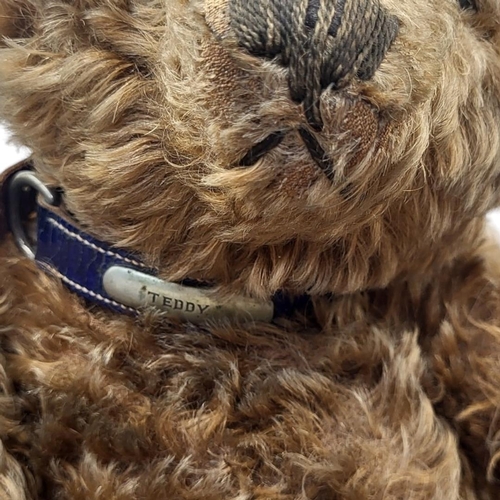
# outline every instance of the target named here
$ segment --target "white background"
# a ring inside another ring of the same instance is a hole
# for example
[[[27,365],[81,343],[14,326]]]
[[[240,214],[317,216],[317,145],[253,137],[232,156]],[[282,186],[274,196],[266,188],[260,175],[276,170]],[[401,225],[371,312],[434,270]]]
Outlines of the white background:
[[[8,167],[25,158],[29,155],[29,151],[23,148],[19,148],[9,142],[9,132],[0,124],[0,172],[1,172]],[[488,214],[488,219],[490,223],[498,232],[500,242],[500,208]]]
[[[5,128],[0,125],[0,173],[6,168],[27,157],[29,153],[27,150],[18,148],[11,144],[8,145],[9,135]]]

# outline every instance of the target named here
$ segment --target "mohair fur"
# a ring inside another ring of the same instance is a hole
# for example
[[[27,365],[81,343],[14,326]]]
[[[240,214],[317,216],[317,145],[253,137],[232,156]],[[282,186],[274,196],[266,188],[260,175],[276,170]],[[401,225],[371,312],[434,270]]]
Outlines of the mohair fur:
[[[147,311],[138,318],[123,317],[84,302],[19,254],[10,237],[0,243],[0,498],[15,500],[110,499],[357,500],[494,500],[500,497],[500,251],[484,227],[484,214],[500,202],[500,3],[496,0],[478,0],[478,12],[461,10],[458,0],[381,0],[382,5],[399,20],[399,34],[374,78],[322,93],[320,108],[325,127],[315,136],[336,167],[333,182],[316,166],[296,129],[307,124],[302,107],[290,99],[286,69],[277,62],[251,56],[237,47],[228,22],[226,0],[0,0],[0,112],[21,144],[31,147],[36,168],[46,183],[63,189],[66,207],[91,235],[136,253],[168,280],[188,278],[213,282],[222,296],[237,293],[265,299],[279,290],[311,296],[311,306],[273,324],[209,323],[197,326],[167,319],[162,313]],[[289,130],[284,141],[250,168],[237,166],[249,149],[277,130]]]

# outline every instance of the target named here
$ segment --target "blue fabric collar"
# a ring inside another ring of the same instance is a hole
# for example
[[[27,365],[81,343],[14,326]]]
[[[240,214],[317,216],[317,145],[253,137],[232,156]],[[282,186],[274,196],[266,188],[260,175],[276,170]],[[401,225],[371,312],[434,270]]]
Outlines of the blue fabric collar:
[[[68,219],[47,208],[38,204],[37,215],[37,243],[35,259],[40,266],[63,281],[68,288],[88,301],[118,312],[135,315],[140,313],[142,309],[119,301],[108,293],[103,280],[109,270],[117,267],[128,270],[129,274],[147,275],[152,280],[157,280],[155,270],[147,267],[138,259],[129,253],[111,246],[90,236]],[[268,320],[290,316],[297,310],[304,312],[309,301],[309,296],[290,298],[281,293],[277,293],[270,302],[273,310]],[[179,310],[183,308],[189,311],[196,308],[196,302],[169,296],[160,297],[159,293],[149,292],[155,301],[166,307]],[[221,317],[225,304],[214,306],[213,310],[220,309],[218,317]],[[170,284],[182,291],[183,284]],[[244,307],[246,299],[241,299]],[[198,306],[201,311],[204,306]]]

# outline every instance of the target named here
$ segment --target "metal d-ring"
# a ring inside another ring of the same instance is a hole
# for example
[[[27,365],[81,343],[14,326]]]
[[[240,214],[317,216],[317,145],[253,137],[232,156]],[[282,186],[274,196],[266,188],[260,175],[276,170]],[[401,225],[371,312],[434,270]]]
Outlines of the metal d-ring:
[[[26,170],[16,173],[9,182],[8,191],[8,216],[10,228],[13,234],[16,243],[22,252],[29,258],[35,260],[35,248],[30,242],[24,226],[23,213],[28,214],[30,210],[26,208],[35,208],[23,206],[27,195],[31,192],[40,195],[45,203],[55,207],[58,203],[58,197],[56,192],[44,185],[34,172]]]

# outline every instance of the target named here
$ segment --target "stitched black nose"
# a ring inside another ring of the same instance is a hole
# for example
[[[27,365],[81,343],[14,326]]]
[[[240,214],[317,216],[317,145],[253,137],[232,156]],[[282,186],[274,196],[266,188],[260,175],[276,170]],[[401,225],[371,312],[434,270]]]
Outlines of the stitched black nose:
[[[345,87],[355,78],[367,81],[373,77],[398,34],[399,20],[380,5],[379,0],[231,0],[230,5],[231,26],[237,37],[240,46],[253,55],[269,58],[277,58],[281,64],[289,68],[289,83],[292,99],[303,104],[308,121],[315,129],[321,129],[322,123],[319,107],[320,94],[328,87],[339,89]]]

